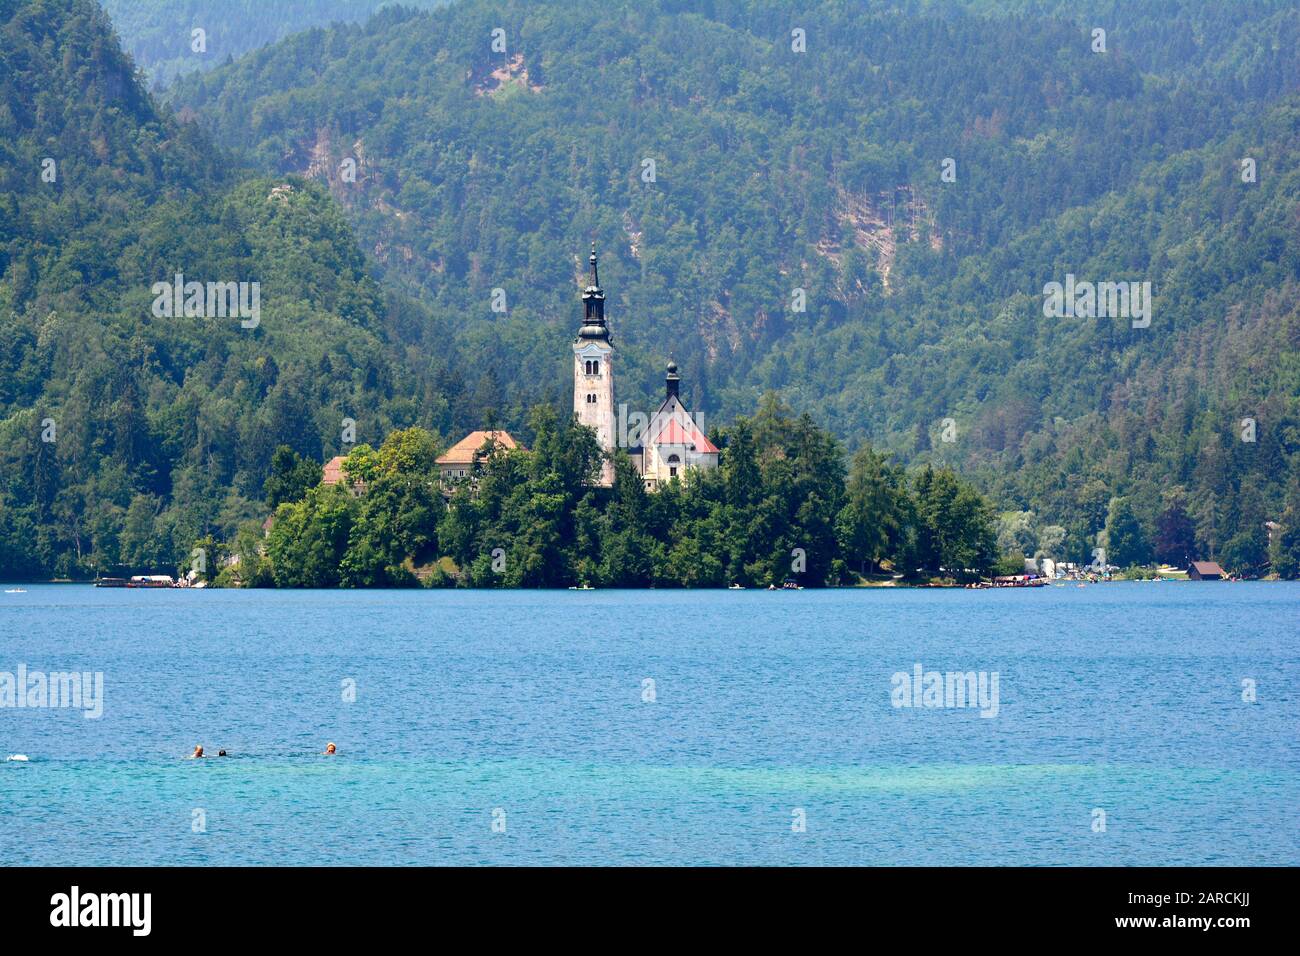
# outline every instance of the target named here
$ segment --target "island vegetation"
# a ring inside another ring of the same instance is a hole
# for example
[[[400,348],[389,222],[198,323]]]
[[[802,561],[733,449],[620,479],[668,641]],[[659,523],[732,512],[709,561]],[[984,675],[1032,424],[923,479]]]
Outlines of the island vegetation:
[[[769,394],[755,413],[714,433],[724,452],[721,469],[687,474],[650,493],[625,453],[616,452],[613,487],[597,486],[603,454],[592,431],[542,405],[532,411],[529,450],[486,444],[473,474],[446,486],[434,463],[439,442],[420,427],[394,431],[378,449],[358,445],[343,462],[344,482],[321,483],[319,466],[281,448],[267,484],[269,505],[276,505],[269,532],[252,522],[228,545],[206,541],[223,570],[214,577],[218,585],[301,587],[451,585],[482,587],[699,587],[850,584],[871,581],[972,581],[996,569],[994,513],[990,503],[948,469],[922,468],[911,474],[869,448],[858,449],[847,466],[840,442],[805,416],[796,416]]]

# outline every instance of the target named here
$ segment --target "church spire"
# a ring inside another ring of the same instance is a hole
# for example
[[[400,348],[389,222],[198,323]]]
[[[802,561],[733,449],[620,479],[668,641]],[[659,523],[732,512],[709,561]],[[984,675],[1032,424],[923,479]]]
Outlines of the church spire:
[[[593,239],[589,259],[591,275],[590,284],[583,292],[582,299],[584,306],[584,323],[578,334],[579,339],[608,341],[609,336],[604,314],[604,305],[605,295],[599,284],[598,271],[598,261],[595,244]]]
[[[608,453],[616,448],[613,381],[614,347],[610,339],[604,312],[605,295],[599,284],[597,254],[593,241],[590,256],[590,284],[583,290],[584,319],[571,348],[574,354],[573,377],[574,386],[573,411],[578,423],[593,430],[600,447]],[[606,487],[612,486],[614,480],[613,459],[607,456],[602,464],[599,484]]]

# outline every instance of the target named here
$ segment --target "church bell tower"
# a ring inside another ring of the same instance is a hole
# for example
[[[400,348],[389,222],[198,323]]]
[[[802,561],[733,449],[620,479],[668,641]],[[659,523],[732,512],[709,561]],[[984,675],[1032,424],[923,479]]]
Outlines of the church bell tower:
[[[615,426],[613,396],[612,359],[613,348],[604,314],[605,296],[599,285],[596,249],[593,241],[590,257],[590,283],[583,292],[584,319],[573,345],[574,359],[574,412],[579,423],[594,429],[601,448],[611,453],[615,445]],[[602,467],[600,485],[609,486],[613,483],[613,463],[607,460]]]

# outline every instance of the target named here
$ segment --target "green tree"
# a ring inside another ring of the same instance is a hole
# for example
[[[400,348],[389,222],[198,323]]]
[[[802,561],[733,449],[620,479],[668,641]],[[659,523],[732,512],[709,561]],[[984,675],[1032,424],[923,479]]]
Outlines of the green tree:
[[[417,582],[407,562],[420,563],[436,554],[436,528],[444,510],[436,464],[438,449],[437,438],[422,428],[414,427],[390,433],[376,454],[368,448],[355,448],[343,465],[346,474],[363,482],[359,509],[340,568],[342,583],[348,586],[386,586],[411,585]]]
[[[267,551],[277,587],[312,588],[337,587],[341,580],[341,565],[360,507],[358,500],[341,484],[315,486],[300,502],[280,504],[267,540]]]
[[[263,486],[268,506],[274,511],[282,503],[300,501],[308,491],[321,482],[322,470],[320,465],[299,455],[287,445],[279,445],[271,457],[270,472]]]
[[[1168,499],[1157,520],[1154,554],[1158,561],[1185,568],[1196,554],[1195,530],[1191,517],[1187,514],[1181,488],[1177,493]]]
[[[996,539],[992,506],[970,486],[960,481],[951,469],[932,470],[928,468],[918,476],[916,486],[916,507],[919,524],[924,528],[925,549],[919,556],[922,568],[932,574],[941,573],[958,581],[968,581],[990,570],[997,558]]]
[[[1144,530],[1127,498],[1114,497],[1109,504],[1105,528],[1106,536],[1106,558],[1108,563],[1122,567],[1148,564],[1151,559],[1151,549]]]
[[[887,455],[875,452],[870,446],[864,446],[854,455],[848,477],[844,504],[836,518],[836,533],[841,552],[850,565],[864,572],[877,571],[883,559],[898,556],[907,519],[905,503],[908,494],[902,469],[891,465]]]
[[[1279,528],[1274,529],[1270,556],[1272,572],[1281,578],[1291,580],[1300,578],[1300,508],[1293,504],[1282,515]]]

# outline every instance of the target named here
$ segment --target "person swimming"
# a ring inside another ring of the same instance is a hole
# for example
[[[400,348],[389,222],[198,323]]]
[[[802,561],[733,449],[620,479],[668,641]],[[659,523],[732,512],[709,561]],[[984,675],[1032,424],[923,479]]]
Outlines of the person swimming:
[[[335,755],[337,750],[336,745],[332,742],[328,743],[324,752],[325,755]]]
[[[203,745],[196,745],[193,753],[191,754],[190,759],[197,759],[205,757]]]
[[[218,751],[217,757],[227,757],[228,755],[226,750],[222,749]]]

